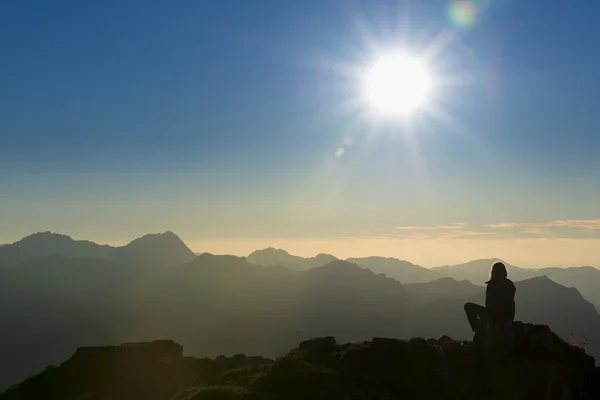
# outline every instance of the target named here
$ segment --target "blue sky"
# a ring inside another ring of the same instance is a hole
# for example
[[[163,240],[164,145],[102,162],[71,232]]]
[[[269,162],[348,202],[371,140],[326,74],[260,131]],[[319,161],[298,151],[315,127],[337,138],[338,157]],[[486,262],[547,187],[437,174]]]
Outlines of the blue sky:
[[[472,23],[449,18],[450,2],[329,0],[313,1],[107,1],[99,2],[24,0],[0,3],[0,183],[1,187],[0,242],[10,242],[34,231],[49,230],[116,244],[148,232],[174,230],[196,249],[239,253],[280,239],[306,253],[325,251],[334,239],[392,237],[389,247],[375,248],[383,254],[419,258],[424,254],[397,254],[405,240],[420,240],[433,247],[452,223],[471,233],[468,240],[485,240],[485,250],[492,240],[597,240],[600,228],[589,229],[600,216],[600,118],[595,109],[600,100],[600,55],[597,51],[600,28],[596,22],[600,3],[582,0],[574,7],[562,1],[529,2],[502,0],[469,3],[480,10]],[[437,88],[430,106],[443,112],[445,119],[424,111],[412,117],[410,132],[399,122],[362,118],[360,76],[347,71],[359,71],[388,49],[409,48],[417,54],[429,51],[440,37],[450,38],[429,61],[432,72],[448,85]],[[421,227],[420,237],[398,236],[399,227]],[[360,254],[375,251],[370,242],[351,246]],[[510,258],[514,251],[497,241],[500,254]],[[580,262],[599,262],[592,253]],[[457,258],[476,256],[465,249]],[[503,237],[488,238],[501,228]],[[346,150],[341,158],[334,155],[338,148]],[[555,221],[585,221],[564,224]]]

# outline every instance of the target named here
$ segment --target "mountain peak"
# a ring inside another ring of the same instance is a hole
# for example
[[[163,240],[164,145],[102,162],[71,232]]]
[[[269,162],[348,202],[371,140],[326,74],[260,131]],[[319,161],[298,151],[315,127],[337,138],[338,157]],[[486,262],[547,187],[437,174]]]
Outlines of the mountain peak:
[[[315,256],[315,259],[331,259],[332,261],[337,259],[336,257],[330,254],[324,253],[320,253]]]
[[[73,239],[69,236],[65,234],[57,233],[49,231],[44,231],[40,232],[36,232],[25,237],[14,243],[21,243],[34,241],[49,240],[65,240],[72,241]]]
[[[32,234],[25,237],[18,241],[0,248],[0,264],[7,266],[15,266],[32,259],[43,258],[50,255],[55,254],[71,258],[99,258],[106,257],[114,250],[111,246],[101,245],[85,240],[74,240],[68,235],[47,231]]]
[[[358,276],[356,275],[365,276],[372,276],[377,275],[369,269],[363,268],[356,264],[343,260],[334,260],[323,266],[317,267],[305,272],[311,274],[318,276],[344,276],[344,280],[345,279],[351,276]],[[383,277],[385,275],[380,275]]]
[[[425,283],[436,279],[442,277],[437,271],[420,266],[407,261],[389,257],[372,256],[363,258],[349,258],[346,261],[356,264],[363,268],[367,268],[376,273],[382,273],[389,277],[397,280],[402,283]]]
[[[546,284],[562,286],[557,283],[553,281],[546,275],[538,275],[540,276],[536,276],[520,281],[523,284]]]
[[[118,262],[128,264],[152,266],[173,266],[187,263],[194,259],[196,256],[177,235],[170,231],[162,233],[157,233],[147,234],[130,242],[125,246],[116,249],[112,259]]]
[[[161,239],[176,240],[181,241],[181,240],[176,234],[171,231],[165,231],[167,232],[159,233],[152,233],[146,234],[139,238],[133,240],[132,242],[143,240],[150,240]]]
[[[279,255],[283,255],[290,256],[291,254],[285,250],[272,247],[268,247],[268,248],[256,250],[251,253],[250,256],[254,254],[260,254]]]

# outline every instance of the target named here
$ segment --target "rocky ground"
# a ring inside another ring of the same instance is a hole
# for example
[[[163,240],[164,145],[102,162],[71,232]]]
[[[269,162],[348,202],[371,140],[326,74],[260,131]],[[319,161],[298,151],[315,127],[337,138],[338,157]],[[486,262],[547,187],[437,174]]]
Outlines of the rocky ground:
[[[370,341],[338,345],[334,338],[318,338],[303,342],[286,356],[274,361],[258,357],[219,357],[215,360],[175,357],[160,359],[144,358],[137,366],[135,360],[124,361],[109,357],[73,358],[60,365],[51,367],[0,395],[0,400],[35,399],[75,399],[104,400],[146,399],[155,400],[246,399],[444,399],[544,399],[568,400],[600,398],[600,370],[595,367],[595,361],[582,350],[564,342],[547,327],[516,322],[513,328],[514,339],[510,354],[489,353],[488,349],[469,342],[459,342],[446,337],[428,340],[417,338],[406,341],[377,337]]]

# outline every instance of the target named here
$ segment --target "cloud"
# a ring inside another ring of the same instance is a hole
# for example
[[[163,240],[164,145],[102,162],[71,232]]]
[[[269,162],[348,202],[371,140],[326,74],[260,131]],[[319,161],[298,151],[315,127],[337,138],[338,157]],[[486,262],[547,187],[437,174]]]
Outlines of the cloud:
[[[479,229],[469,226],[467,223],[462,222],[443,225],[418,225],[398,226],[394,227],[393,237],[400,239],[460,239],[465,238],[474,239],[478,238],[485,239],[497,238],[496,239],[509,237],[505,233],[495,232],[488,229]]]
[[[589,219],[587,220],[558,220],[547,222],[514,222],[491,224],[486,225],[487,227],[503,229],[511,228],[546,227],[563,227],[580,228],[585,229],[600,230],[600,219]]]
[[[600,219],[594,219],[592,220],[569,220],[553,221],[554,226],[559,226],[576,228],[588,230],[600,230]]]
[[[481,225],[468,224],[463,222],[441,225],[416,225],[396,226],[389,235],[399,238],[461,239],[465,238],[472,239],[518,239],[531,238],[535,239],[546,238],[563,238],[567,239],[600,238],[600,219],[591,219],[581,220],[573,219],[571,220],[558,220],[539,222],[503,222]]]
[[[534,236],[557,237],[570,238],[593,237],[600,236],[600,219],[574,220],[557,220],[546,222],[510,222],[491,224],[485,226],[495,230],[511,231]]]
[[[521,229],[523,233],[536,236],[555,236],[555,233],[548,229],[543,228],[539,227],[525,227]]]
[[[466,224],[464,223],[453,223],[455,224],[448,225],[426,226],[427,225],[421,226],[413,226],[415,225],[407,226],[398,226],[393,229],[403,231],[427,231],[450,230],[454,230],[463,229]]]
[[[526,223],[499,223],[495,224],[491,224],[485,225],[487,227],[497,229],[504,229],[521,228],[528,225],[530,225]]]

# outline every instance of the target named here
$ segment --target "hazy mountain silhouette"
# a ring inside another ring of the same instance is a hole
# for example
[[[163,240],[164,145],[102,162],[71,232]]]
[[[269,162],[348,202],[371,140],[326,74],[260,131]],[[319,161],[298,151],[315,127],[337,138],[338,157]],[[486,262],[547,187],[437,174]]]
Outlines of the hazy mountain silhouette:
[[[382,273],[403,283],[419,283],[428,282],[444,276],[436,271],[413,264],[407,261],[401,260],[395,258],[377,257],[366,257],[364,258],[350,258],[347,261],[369,269],[376,273]]]
[[[268,248],[261,250],[257,250],[248,255],[247,259],[249,263],[267,266],[281,266],[297,270],[304,270],[325,265],[337,259],[336,257],[328,254],[318,254],[316,257],[306,258],[289,254],[287,251],[280,249]]]
[[[346,261],[334,260],[324,265],[300,271],[284,267],[255,265],[240,257],[205,254],[196,257],[173,233],[143,237],[103,258],[68,257],[46,247],[46,257],[35,257],[0,271],[0,320],[5,328],[0,331],[0,387],[16,382],[52,363],[67,359],[78,346],[171,338],[184,345],[190,354],[205,356],[232,355],[238,353],[261,354],[273,357],[283,354],[301,340],[317,336],[334,335],[342,341],[362,341],[376,336],[405,338],[411,336],[470,338],[471,334],[461,306],[467,299],[483,304],[483,288],[464,282],[441,278],[428,283],[403,285],[396,280]],[[594,308],[574,289],[568,289],[546,278],[537,278],[517,283],[517,317],[525,321],[548,324],[567,339],[573,334],[577,339],[589,341],[586,346],[599,355],[593,338],[600,337],[600,320]],[[490,262],[486,262],[485,271],[487,277]]]
[[[172,266],[182,264],[191,261],[196,257],[195,253],[191,251],[179,237],[172,232],[169,231],[161,234],[149,234],[134,240],[125,246],[116,248],[109,258],[112,260],[121,263],[133,265],[160,266]]]
[[[548,325],[566,340],[585,345],[586,349],[598,359],[600,355],[600,316],[592,304],[583,298],[576,289],[565,287],[551,280],[545,276],[541,276],[515,282],[517,290],[515,299],[516,303],[516,319],[529,322]],[[464,323],[464,315],[463,306],[466,300],[485,305],[485,293],[482,291],[468,298],[451,300],[446,298],[438,299],[417,309],[414,320],[413,333],[434,337],[445,334],[457,339],[468,339],[473,336],[468,325]]]
[[[65,259],[58,256],[31,261],[26,265],[3,272],[0,278],[1,299],[0,320],[9,322],[10,329],[3,330],[0,336],[0,387],[24,378],[45,366],[67,357],[77,346],[102,343],[149,340],[159,337],[173,338],[185,344],[192,354],[212,356],[244,352],[276,356],[291,348],[298,340],[331,333],[347,340],[363,340],[373,336],[406,336],[409,315],[407,294],[399,282],[343,261],[336,261],[324,266],[301,272],[279,267],[266,267],[249,264],[244,258],[203,254],[189,263],[171,268],[141,268],[109,263],[105,260]]]
[[[509,277],[514,281],[527,279],[538,276],[547,276],[552,280],[564,286],[576,288],[586,299],[600,309],[600,270],[593,267],[547,268],[538,269],[522,268],[505,263],[509,273]],[[432,268],[437,272],[451,278],[458,280],[468,280],[476,284],[482,284],[489,279],[489,272],[491,265],[500,259],[486,259],[482,260],[476,260],[463,264]]]
[[[20,277],[8,276],[14,269],[9,269],[0,273],[0,318],[2,325],[0,332],[0,387],[31,374],[39,371],[50,363],[59,361],[73,349],[73,344],[84,342],[102,331],[102,327],[96,325],[94,317],[81,305],[60,294],[61,290],[52,289],[54,282],[48,282],[48,287],[39,281],[24,284]],[[62,275],[65,285],[69,283],[69,276]],[[42,272],[40,268],[34,272]]]
[[[590,266],[585,267],[555,268],[545,268],[538,270],[538,273],[548,276],[552,280],[565,286],[570,287],[575,287],[583,296],[587,300],[594,304],[599,311],[600,309],[600,270]]]
[[[593,305],[582,297],[578,290],[574,288],[568,288],[557,283],[544,276],[540,276],[515,283],[517,288],[516,300],[517,304],[517,318],[543,324],[551,325],[555,331],[561,334],[566,340],[572,336],[574,340],[587,342],[596,357],[600,356],[598,351],[600,344],[600,316]]]
[[[475,295],[485,291],[484,287],[475,285],[466,280],[458,281],[451,278],[441,278],[439,279],[425,283],[414,283],[402,285],[410,295],[414,305],[421,305],[426,304],[434,301],[438,299],[467,299]]]
[[[53,254],[60,254],[67,257],[100,258],[109,257],[115,249],[111,246],[101,245],[85,240],[74,240],[66,235],[48,232],[40,232],[28,236],[12,244],[8,244],[0,247],[0,265],[8,267],[14,266],[30,259],[44,257]]]
[[[363,268],[369,269],[376,273],[382,273],[403,283],[427,282],[444,276],[430,269],[428,269],[399,259],[382,257],[366,257],[362,258],[350,258],[346,260],[350,263],[356,264]],[[250,263],[268,266],[282,266],[297,270],[307,270],[315,267],[319,267],[337,259],[335,256],[327,254],[319,254],[314,257],[306,258],[289,254],[287,251],[281,249],[267,248],[268,249],[258,250],[253,252],[247,258]]]
[[[73,344],[86,344],[103,343],[114,338],[113,330],[119,331],[128,319],[128,308],[135,303],[136,288],[141,280],[138,273],[131,268],[124,268],[105,259],[69,258],[56,254],[47,257],[30,260],[17,266],[0,271],[0,319],[3,327],[0,331],[0,387],[38,371],[49,364],[57,362],[73,351]]]
[[[536,269],[521,268],[507,263],[499,259],[478,259],[462,264],[437,267],[431,269],[446,277],[450,277],[457,280],[468,280],[472,283],[478,285],[482,285],[489,280],[491,266],[496,262],[501,261],[505,264],[510,278],[514,281],[527,279],[539,275]]]
[[[37,259],[52,255],[59,255],[70,258],[101,259],[107,259],[117,263],[132,265],[159,266],[170,266],[182,264],[190,261],[196,256],[177,235],[171,232],[167,232],[160,234],[149,234],[134,240],[125,246],[119,247],[114,247],[106,245],[101,245],[85,240],[74,240],[66,235],[47,232],[41,232],[26,237],[12,244],[7,245],[0,248],[0,265],[12,267],[28,261]]]
[[[135,328],[140,341],[154,337],[171,337],[185,344],[194,354],[219,355],[245,351],[260,354],[276,355],[290,348],[296,340],[330,333],[352,340],[362,339],[375,332],[382,334],[402,334],[407,314],[407,294],[398,282],[343,261],[335,261],[325,266],[299,272],[280,267],[264,267],[248,263],[242,258],[204,254],[186,265],[162,271],[157,275],[155,292],[150,294],[148,305],[136,311]]]

